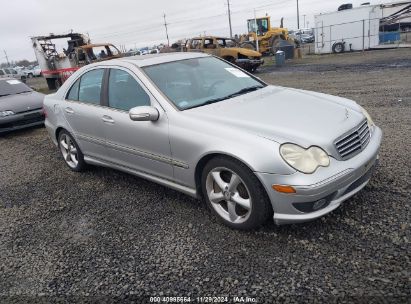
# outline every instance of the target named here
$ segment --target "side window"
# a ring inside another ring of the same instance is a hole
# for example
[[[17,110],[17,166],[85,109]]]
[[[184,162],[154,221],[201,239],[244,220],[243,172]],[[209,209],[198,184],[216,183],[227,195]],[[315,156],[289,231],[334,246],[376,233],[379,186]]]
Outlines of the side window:
[[[4,69],[5,73],[7,74],[11,74],[9,70],[8,69]]]
[[[0,70],[0,75],[5,75],[3,71],[4,70]]]
[[[122,110],[127,111],[134,107],[150,105],[150,98],[148,95],[136,80],[128,73],[122,70],[116,69],[111,69],[110,72],[108,88],[108,102],[110,107]]]
[[[189,43],[189,47],[192,49],[199,49],[200,47],[201,41],[196,39],[192,39]]]
[[[90,103],[95,104],[100,104],[100,96],[104,71],[104,69],[98,69],[87,72],[81,76],[79,89],[78,100],[82,102]]]
[[[79,89],[80,79],[81,78],[77,79],[75,83],[74,83],[70,89],[68,94],[67,95],[66,99],[76,101],[80,100],[79,99]]]
[[[17,74],[17,71],[16,70],[12,70],[12,74]]]

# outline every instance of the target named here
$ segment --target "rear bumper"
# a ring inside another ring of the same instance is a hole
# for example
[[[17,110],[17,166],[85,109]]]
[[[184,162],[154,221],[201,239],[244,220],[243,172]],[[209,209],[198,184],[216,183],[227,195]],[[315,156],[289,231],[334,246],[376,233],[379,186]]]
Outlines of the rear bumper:
[[[42,109],[37,109],[37,110],[26,112],[19,114],[12,115],[0,118],[0,134],[12,131],[30,127],[44,124],[44,115]]]
[[[279,225],[305,222],[319,218],[339,207],[341,203],[352,196],[366,186],[378,162],[378,153],[382,138],[382,131],[376,126],[372,133],[370,141],[366,148],[362,152],[350,159],[345,161],[339,161],[335,159],[331,159],[330,166],[326,168],[322,167],[312,174],[305,174],[297,172],[290,175],[280,175],[264,173],[255,173],[263,184],[267,192],[274,210],[274,222]],[[272,189],[272,184],[291,185],[297,193],[291,194],[280,193]]]

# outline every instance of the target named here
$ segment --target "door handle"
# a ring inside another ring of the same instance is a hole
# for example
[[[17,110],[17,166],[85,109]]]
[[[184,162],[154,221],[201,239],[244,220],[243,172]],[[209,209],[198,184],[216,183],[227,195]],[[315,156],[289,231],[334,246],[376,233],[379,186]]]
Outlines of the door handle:
[[[105,115],[102,117],[103,122],[107,123],[114,124],[114,119],[113,121],[112,117]]]
[[[70,114],[74,114],[74,110],[71,108],[70,107],[66,107],[65,110],[65,112]]]

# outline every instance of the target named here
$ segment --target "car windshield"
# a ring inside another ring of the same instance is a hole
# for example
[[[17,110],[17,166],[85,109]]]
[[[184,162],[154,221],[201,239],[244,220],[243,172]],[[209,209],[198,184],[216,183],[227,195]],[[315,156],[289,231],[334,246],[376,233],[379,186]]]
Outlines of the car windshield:
[[[32,89],[25,84],[20,81],[16,79],[3,79],[5,80],[0,80],[0,97],[5,96],[19,94],[32,91]]]
[[[223,61],[213,57],[201,57],[149,66],[143,68],[146,74],[167,97],[175,104],[178,109],[183,110],[201,106],[208,104],[217,102],[250,92],[262,88],[266,85],[237,68]]]

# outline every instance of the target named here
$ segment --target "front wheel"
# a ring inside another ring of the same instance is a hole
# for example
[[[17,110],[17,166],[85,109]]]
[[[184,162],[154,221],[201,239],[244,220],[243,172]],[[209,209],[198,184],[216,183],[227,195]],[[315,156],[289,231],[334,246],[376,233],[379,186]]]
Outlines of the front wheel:
[[[225,224],[233,228],[244,230],[253,229],[264,223],[272,214],[272,208],[264,188],[251,170],[241,162],[230,158],[222,157],[218,157],[210,160],[205,167],[202,174],[202,186],[203,194],[207,204],[214,214]]]
[[[86,165],[84,161],[84,157],[79,147],[74,139],[67,131],[64,130],[59,133],[58,139],[58,144],[62,155],[65,162],[71,170],[79,172],[83,170]]]

